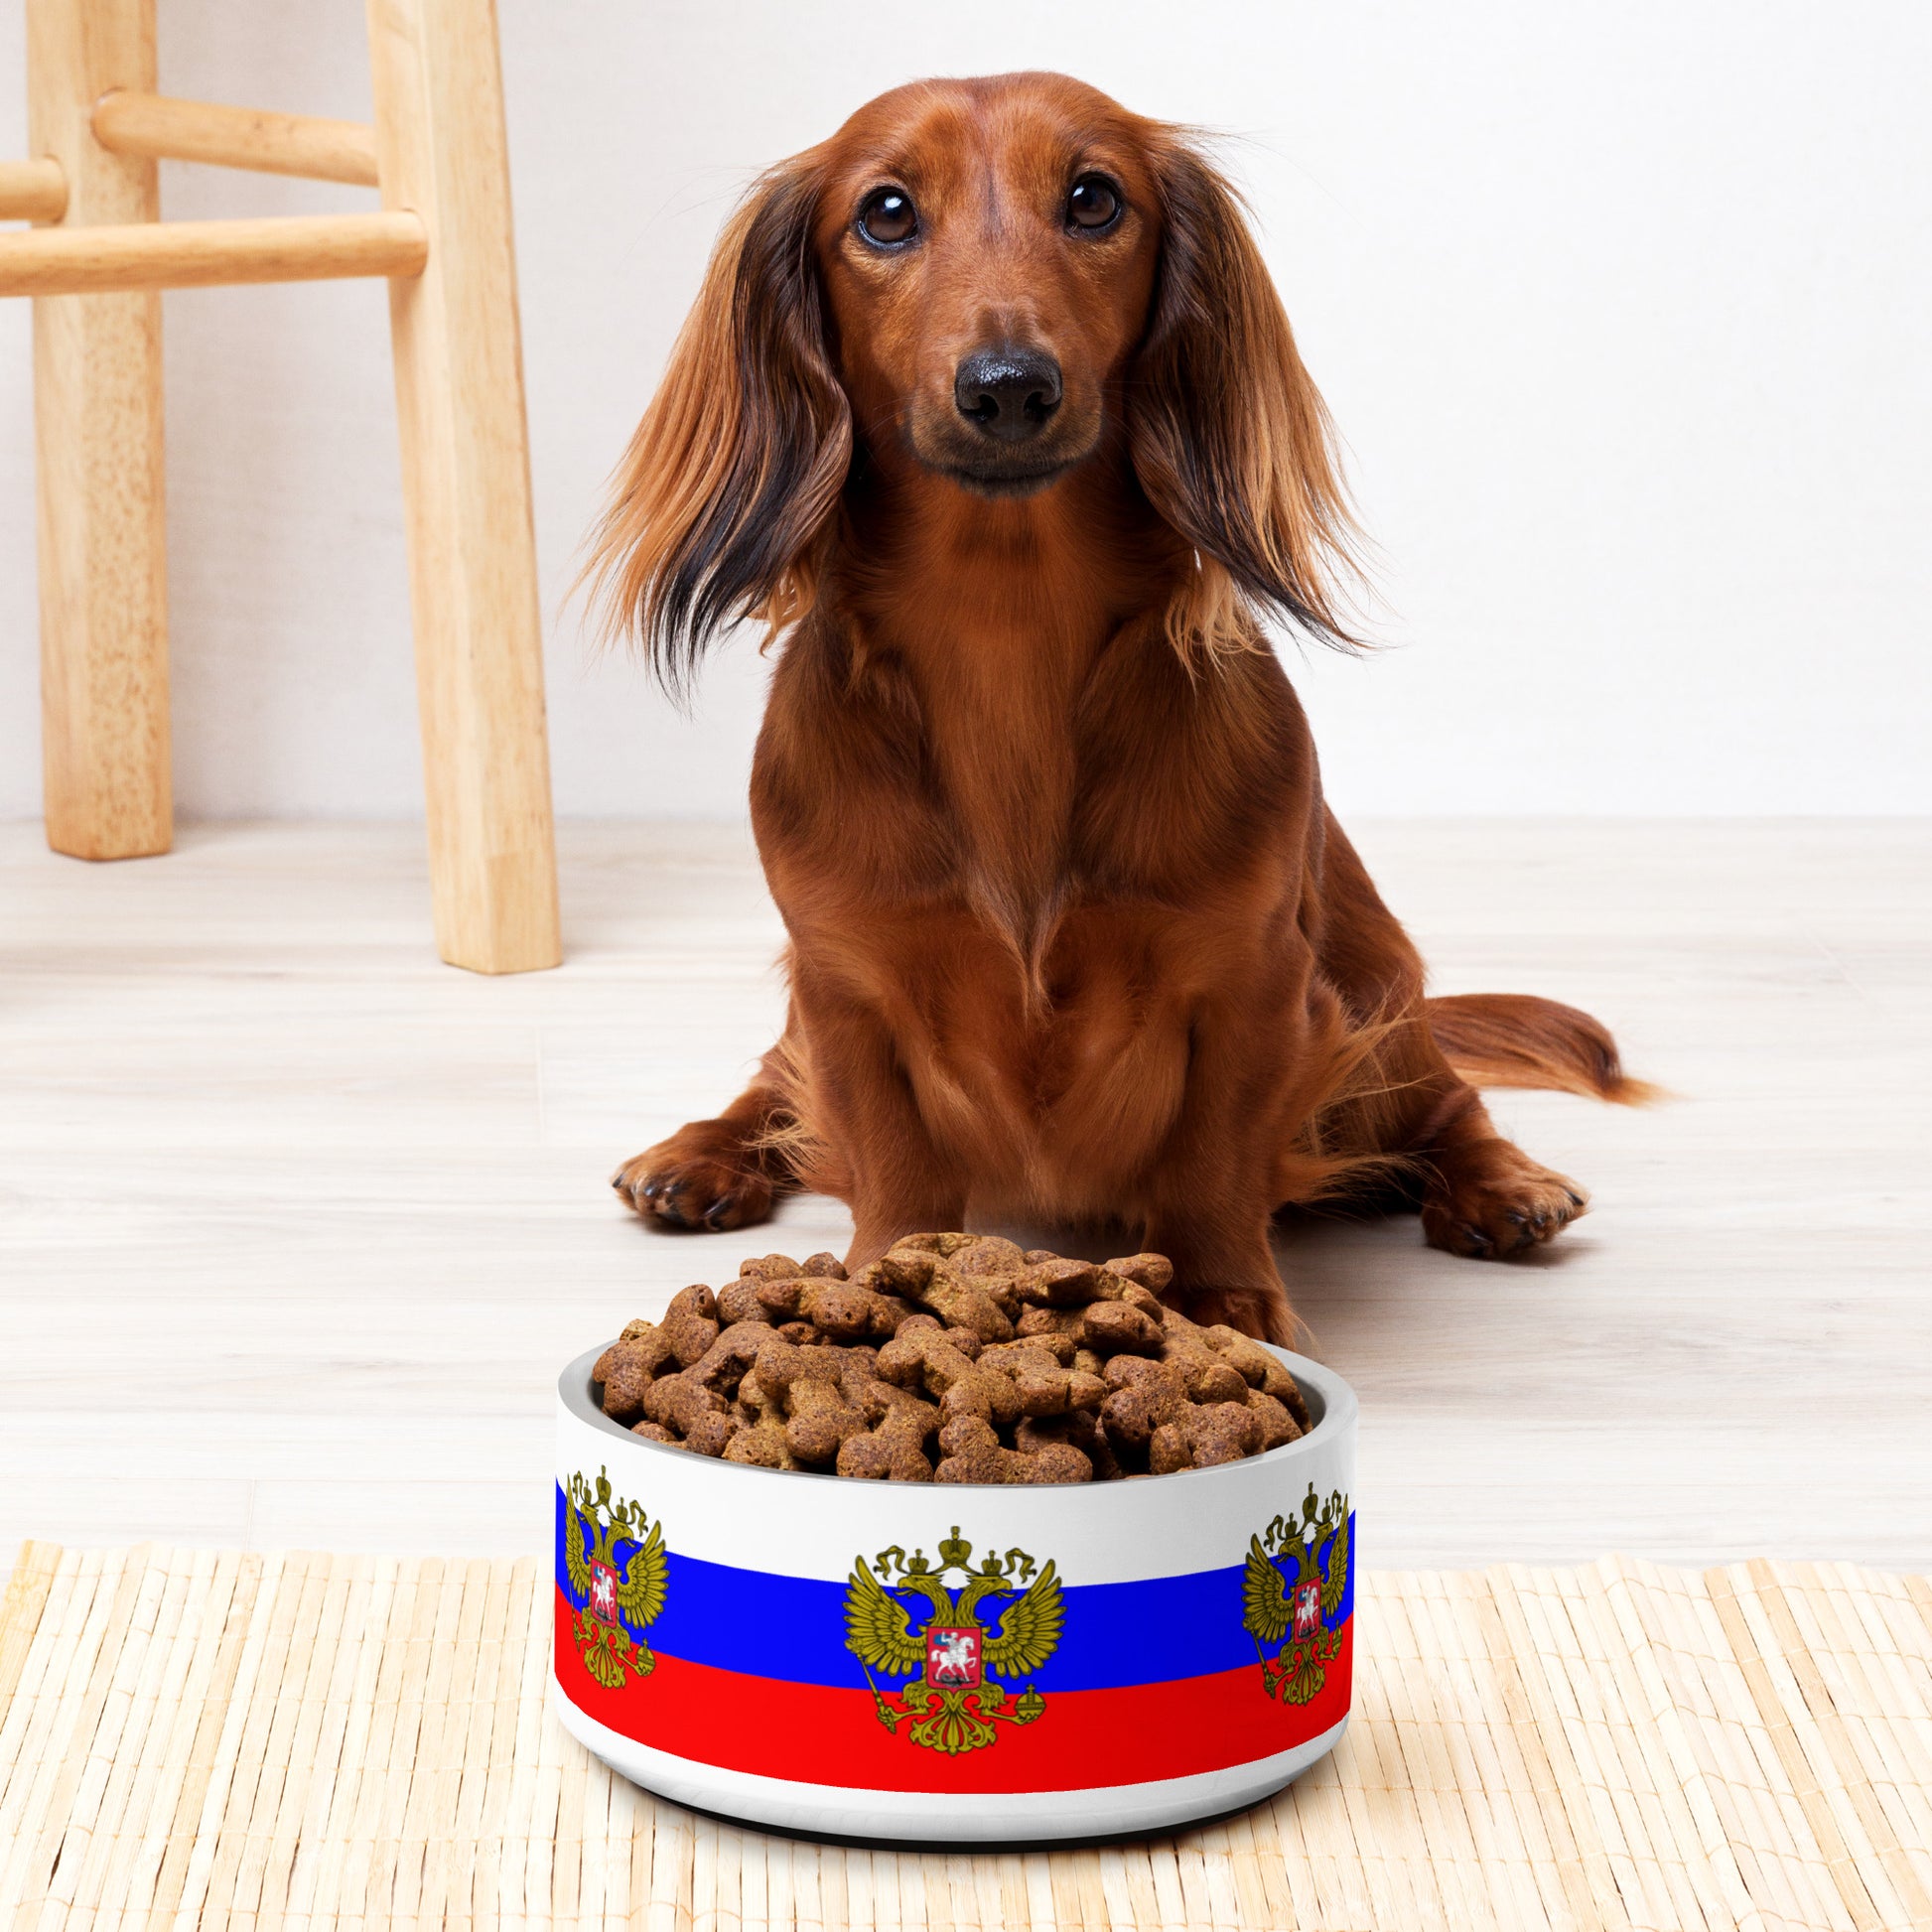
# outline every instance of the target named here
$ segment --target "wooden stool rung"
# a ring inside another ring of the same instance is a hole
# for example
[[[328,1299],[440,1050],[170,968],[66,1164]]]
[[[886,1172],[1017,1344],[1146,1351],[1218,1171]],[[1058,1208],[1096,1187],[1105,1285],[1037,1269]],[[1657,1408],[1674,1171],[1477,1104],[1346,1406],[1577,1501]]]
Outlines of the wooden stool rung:
[[[0,163],[0,220],[60,221],[65,215],[68,202],[67,176],[58,161],[48,158]]]
[[[379,185],[374,128],[361,123],[198,102],[128,89],[115,89],[102,96],[93,109],[91,125],[95,139],[109,151],[129,155],[203,163],[370,187]]]
[[[411,277],[422,274],[430,252],[426,227],[414,213],[398,209],[362,213],[47,228],[0,237],[0,296],[40,296],[363,277]]]

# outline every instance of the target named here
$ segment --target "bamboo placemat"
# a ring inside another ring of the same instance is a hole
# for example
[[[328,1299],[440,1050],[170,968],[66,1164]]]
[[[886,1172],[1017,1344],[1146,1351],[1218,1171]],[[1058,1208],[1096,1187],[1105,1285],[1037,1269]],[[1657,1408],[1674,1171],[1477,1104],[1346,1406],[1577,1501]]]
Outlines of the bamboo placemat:
[[[1359,1597],[1354,1724],[1338,1752],[1287,1793],[1235,1819],[1144,1845],[1025,1855],[903,1854],[826,1847],[737,1830],[655,1800],[605,1771],[546,1713],[550,1593],[535,1564],[148,1549],[74,1552],[29,1542],[0,1608],[0,1929],[138,1925],[319,1932],[322,1927],[646,1927],[655,1932],[806,1927],[1346,1928],[1932,1926],[1932,1582],[1833,1566],[1759,1562],[1696,1575],[1614,1558],[1586,1569],[1366,1575]]]

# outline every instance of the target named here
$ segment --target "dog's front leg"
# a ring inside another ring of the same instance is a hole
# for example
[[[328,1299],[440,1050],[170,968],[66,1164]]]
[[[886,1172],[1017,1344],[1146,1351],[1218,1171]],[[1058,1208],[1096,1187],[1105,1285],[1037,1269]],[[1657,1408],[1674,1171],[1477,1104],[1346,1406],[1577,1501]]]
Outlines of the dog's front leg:
[[[963,1225],[967,1191],[963,1175],[940,1154],[920,1114],[915,1093],[889,1026],[874,1009],[834,988],[810,983],[801,976],[794,990],[810,1035],[813,1128],[832,1146],[834,1165],[843,1172],[856,1232],[846,1259],[851,1272],[879,1258],[898,1239],[910,1233],[957,1230]]]
[[[1165,1299],[1201,1323],[1222,1322],[1263,1339],[1288,1345],[1295,1339],[1295,1319],[1272,1255],[1270,1233],[1276,1175],[1276,1122],[1285,1062],[1279,1018],[1246,1012],[1197,1016],[1190,1030],[1192,1048],[1180,1112],[1156,1161],[1147,1191],[1143,1246],[1170,1259],[1175,1272]]]

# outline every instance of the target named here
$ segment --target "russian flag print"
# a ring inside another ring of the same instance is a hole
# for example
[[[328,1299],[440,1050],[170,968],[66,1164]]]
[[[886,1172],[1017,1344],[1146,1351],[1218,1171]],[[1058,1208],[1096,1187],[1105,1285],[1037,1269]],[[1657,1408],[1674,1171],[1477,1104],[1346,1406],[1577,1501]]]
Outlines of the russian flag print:
[[[1078,1791],[1174,1779],[1278,1757],[1327,1732],[1347,1715],[1352,1661],[1353,1516],[1342,1490],[1275,1498],[1281,1507],[1221,1542],[1225,1563],[1170,1570],[1159,1547],[1138,1552],[1139,1576],[1085,1526],[1121,1503],[1089,1493],[1087,1517],[1037,1510],[1024,1546],[974,1520],[997,1509],[998,1490],[921,1491],[893,1497],[901,1540],[871,1550],[800,1536],[796,1519],[732,1537],[725,1563],[715,1514],[681,1540],[677,1503],[689,1486],[661,1455],[664,1496],[619,1494],[607,1466],[569,1472],[556,1495],[555,1679],[565,1700],[614,1733],[681,1758],[766,1778],[881,1792],[995,1793]],[[792,1483],[802,1508],[828,1480],[779,1475],[760,1482],[759,1501],[781,1511]]]

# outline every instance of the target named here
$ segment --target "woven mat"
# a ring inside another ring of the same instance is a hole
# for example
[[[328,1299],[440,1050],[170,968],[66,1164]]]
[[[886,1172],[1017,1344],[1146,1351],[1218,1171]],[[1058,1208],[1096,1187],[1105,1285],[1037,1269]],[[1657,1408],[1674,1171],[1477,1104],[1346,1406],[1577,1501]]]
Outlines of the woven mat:
[[[642,1926],[658,1932],[772,1926],[1259,1928],[1932,1926],[1932,1582],[1836,1567],[1759,1563],[1697,1575],[1612,1558],[1586,1570],[1367,1575],[1359,1597],[1355,1719],[1341,1749],[1287,1793],[1233,1820],[1143,1845],[1025,1855],[898,1854],[827,1847],[736,1830],[652,1799],[610,1775],[547,1716],[548,1581],[534,1564],[150,1550],[80,1553],[28,1543],[0,1611],[0,1928],[133,1923],[208,1927]]]

